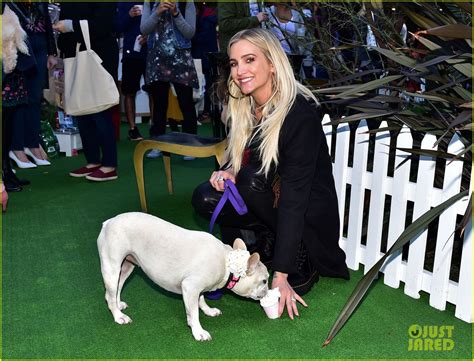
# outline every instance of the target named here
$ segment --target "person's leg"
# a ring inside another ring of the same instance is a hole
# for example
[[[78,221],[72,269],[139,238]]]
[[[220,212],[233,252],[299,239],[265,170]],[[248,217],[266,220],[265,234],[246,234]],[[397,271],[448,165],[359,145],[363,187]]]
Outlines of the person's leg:
[[[152,115],[153,123],[150,129],[150,135],[151,137],[165,134],[166,130],[166,123],[168,104],[168,93],[170,84],[167,82],[161,82],[159,81],[154,83],[150,87],[150,94],[152,98],[153,104],[153,113]]]
[[[143,138],[136,127],[135,121],[136,113],[136,94],[140,87],[140,79],[142,75],[141,63],[139,59],[124,58],[122,62],[122,82],[121,89],[124,96],[125,114],[130,127],[128,134],[130,140],[142,140]]]
[[[2,179],[5,186],[6,191],[9,192],[21,191],[22,189],[21,185],[13,172],[8,154],[11,146],[11,132],[12,118],[14,109],[6,107],[2,109]]]
[[[92,167],[92,166],[96,167],[101,164],[100,153],[100,146],[96,122],[93,119],[92,115],[85,115],[83,116],[77,116],[76,118],[78,126],[83,148],[83,152],[87,162],[87,166]]]
[[[102,165],[101,169],[105,172],[109,172],[116,169],[117,163],[117,148],[115,136],[115,132],[112,120],[112,114],[110,109],[102,112],[91,115],[96,126],[97,136],[99,146],[102,151]]]
[[[230,203],[226,202],[215,222],[221,226],[223,241],[225,243],[231,244],[238,235],[239,230],[250,230],[255,232],[256,249],[261,253],[263,259],[271,259],[276,228],[277,218],[277,210],[273,208],[274,198],[274,194],[271,185],[271,180],[267,181],[264,176],[258,175],[255,167],[248,166],[241,169],[237,177],[237,188],[245,203],[248,209],[248,213],[240,217]],[[196,188],[192,197],[192,203],[196,211],[204,217],[210,219],[222,195],[222,192],[218,192],[211,186],[209,182],[205,182]]]
[[[10,149],[13,151],[18,159],[23,162],[29,162],[29,161],[24,152],[25,144],[24,138],[25,130],[25,119],[27,119],[29,113],[28,109],[28,105],[22,105],[15,108],[12,115],[12,128]]]
[[[27,113],[24,122],[25,126],[24,133],[25,145],[37,159],[45,159],[44,154],[39,147],[41,127],[41,103],[43,96],[43,90],[46,84],[47,74],[47,49],[46,36],[43,34],[38,34],[30,37],[29,39],[32,45],[37,64],[37,71],[26,77],[26,84],[28,91],[28,100]]]
[[[209,70],[204,70],[205,80],[206,81],[204,99],[203,120],[207,120],[210,116],[211,110],[211,101],[210,96],[212,83],[211,82],[211,77],[209,73]]]
[[[193,93],[193,88],[181,84],[173,83],[176,91],[179,105],[183,115],[182,132],[192,134],[197,134],[197,120],[196,111],[194,106]]]

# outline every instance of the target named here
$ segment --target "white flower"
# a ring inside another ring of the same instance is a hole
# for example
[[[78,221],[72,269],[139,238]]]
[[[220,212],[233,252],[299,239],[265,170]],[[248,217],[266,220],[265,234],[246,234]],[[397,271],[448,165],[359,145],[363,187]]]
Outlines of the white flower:
[[[227,263],[227,267],[231,273],[239,277],[246,277],[246,273],[248,261],[250,257],[249,251],[237,249],[239,250],[234,250],[229,252],[226,259]]]

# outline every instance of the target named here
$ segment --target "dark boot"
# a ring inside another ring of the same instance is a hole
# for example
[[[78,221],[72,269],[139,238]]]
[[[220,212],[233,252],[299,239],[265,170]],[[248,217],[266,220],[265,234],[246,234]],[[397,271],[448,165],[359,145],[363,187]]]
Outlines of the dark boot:
[[[2,178],[6,184],[8,182],[13,188],[16,184],[16,186],[20,186],[29,185],[31,181],[24,179],[19,179],[13,171],[11,165],[10,160],[8,159],[4,159],[2,165]]]
[[[301,296],[305,294],[310,291],[314,284],[319,281],[319,273],[312,265],[303,242],[302,242],[298,251],[297,256],[297,273],[291,274],[288,275],[288,281],[294,290],[296,292]]]
[[[266,267],[270,269],[272,267],[272,263],[274,250],[275,238],[275,234],[267,227],[262,225],[259,229],[255,231],[258,246],[256,251],[259,253],[261,262],[265,264]]]
[[[17,192],[22,190],[22,188],[18,182],[17,182],[9,176],[6,176],[4,172],[2,172],[2,180],[5,187],[5,190],[8,192]],[[13,171],[12,174],[14,174]]]

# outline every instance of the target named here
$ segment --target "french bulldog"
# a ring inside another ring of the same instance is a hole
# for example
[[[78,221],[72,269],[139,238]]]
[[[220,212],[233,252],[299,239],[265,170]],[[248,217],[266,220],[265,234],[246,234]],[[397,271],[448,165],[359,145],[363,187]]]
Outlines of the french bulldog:
[[[151,280],[161,287],[173,293],[182,294],[186,312],[187,322],[195,339],[199,341],[207,341],[212,339],[211,334],[202,328],[199,319],[199,308],[208,316],[215,317],[221,314],[220,309],[208,307],[202,293],[226,287],[241,296],[258,300],[265,296],[268,290],[268,280],[269,274],[264,264],[260,262],[259,253],[250,255],[246,250],[245,243],[240,239],[236,239],[232,247],[226,245],[209,233],[185,229],[148,214],[135,212],[121,214],[104,222],[97,241],[103,279],[105,287],[105,299],[116,323],[127,324],[132,322],[131,318],[121,312],[129,306],[120,297],[123,285],[132,272],[135,266],[139,266]]]

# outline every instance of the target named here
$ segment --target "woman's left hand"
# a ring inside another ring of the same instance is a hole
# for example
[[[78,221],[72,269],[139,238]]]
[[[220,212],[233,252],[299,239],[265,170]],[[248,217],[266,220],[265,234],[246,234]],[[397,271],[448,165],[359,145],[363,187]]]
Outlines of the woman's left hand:
[[[54,68],[58,63],[58,58],[53,55],[48,55],[47,62],[47,66],[48,70],[50,70]]]
[[[303,299],[294,291],[288,282],[287,278],[288,276],[287,274],[279,272],[275,272],[273,276],[272,285],[273,289],[277,287],[279,288],[280,295],[279,306],[279,317],[282,314],[285,307],[286,306],[290,319],[294,320],[294,315],[299,316],[299,314],[297,306],[297,302],[301,303],[305,308],[307,305]]]
[[[234,174],[229,170],[220,170],[212,173],[211,178],[210,176],[209,182],[211,183],[212,187],[218,191],[224,191],[225,187],[224,188],[225,180],[229,179],[231,181],[235,184],[236,182]]]

